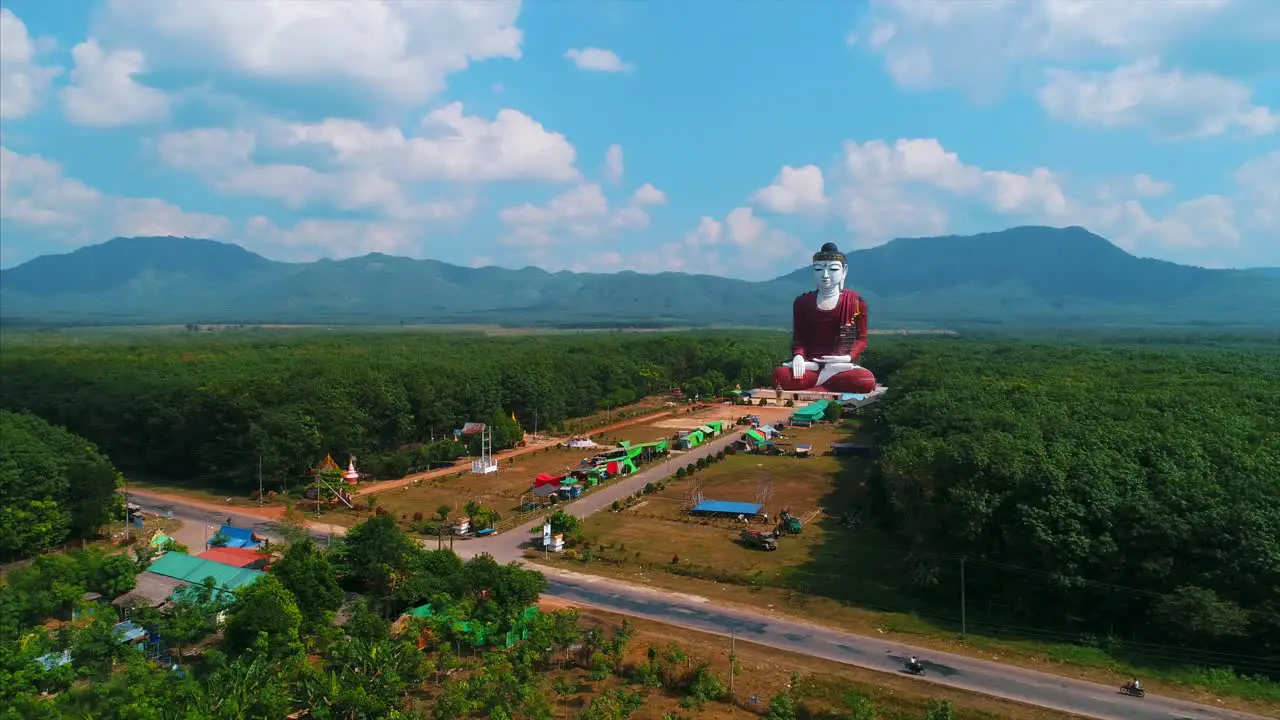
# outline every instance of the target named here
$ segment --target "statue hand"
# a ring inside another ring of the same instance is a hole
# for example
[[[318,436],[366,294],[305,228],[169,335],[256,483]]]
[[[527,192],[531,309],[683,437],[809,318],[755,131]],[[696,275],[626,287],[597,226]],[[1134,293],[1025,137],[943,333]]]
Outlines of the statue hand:
[[[805,366],[805,359],[802,355],[796,354],[791,361],[791,370],[794,378],[798,380],[804,375],[806,369]]]

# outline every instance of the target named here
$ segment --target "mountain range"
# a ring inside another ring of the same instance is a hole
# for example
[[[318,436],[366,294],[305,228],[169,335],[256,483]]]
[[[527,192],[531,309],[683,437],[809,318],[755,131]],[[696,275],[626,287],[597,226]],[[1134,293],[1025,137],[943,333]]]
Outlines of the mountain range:
[[[812,288],[812,273],[805,267],[762,282],[680,273],[555,273],[538,269],[472,268],[378,254],[297,264],[273,261],[233,244],[193,238],[140,237],[115,239],[60,255],[45,255],[0,273],[0,319],[9,324],[171,324],[204,323],[495,324],[511,326],[788,326],[792,298]],[[1280,326],[1280,269],[1216,270],[1136,257],[1082,228],[1021,227],[980,235],[896,239],[879,247],[849,252],[849,285],[867,297],[871,326],[901,328],[1005,326]]]

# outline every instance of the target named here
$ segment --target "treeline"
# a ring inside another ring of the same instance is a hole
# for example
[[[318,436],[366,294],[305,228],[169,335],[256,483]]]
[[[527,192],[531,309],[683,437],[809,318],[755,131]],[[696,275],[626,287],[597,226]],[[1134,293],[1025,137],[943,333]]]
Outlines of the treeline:
[[[122,502],[115,492],[121,476],[108,460],[87,440],[30,414],[0,410],[0,562],[39,553],[70,540],[94,537],[113,517],[123,518]]]
[[[468,420],[494,424],[496,450],[518,443],[524,428],[545,428],[679,386],[704,395],[765,380],[787,351],[782,333],[685,332],[666,334],[595,334],[493,338],[472,335],[393,333],[283,335],[240,339],[201,335],[133,342],[61,343],[52,342],[8,343],[0,360],[0,408],[29,411],[91,439],[123,470],[174,480],[201,479],[226,485],[256,488],[259,457],[268,483],[293,482],[330,452],[338,459],[355,453],[365,469],[388,475],[455,458],[461,449],[447,442],[424,450],[416,446],[446,437]]]
[[[967,558],[966,590],[971,610],[1012,625],[1058,628],[1078,636],[1151,642],[1151,653],[1177,656],[1176,646],[1218,651],[1222,661],[1252,672],[1280,673],[1280,352],[1266,348],[1045,346],[1005,343],[932,343],[929,352],[911,356],[889,379],[893,390],[876,422],[883,441],[874,487],[889,527],[914,553],[917,584],[954,608],[957,560]]]

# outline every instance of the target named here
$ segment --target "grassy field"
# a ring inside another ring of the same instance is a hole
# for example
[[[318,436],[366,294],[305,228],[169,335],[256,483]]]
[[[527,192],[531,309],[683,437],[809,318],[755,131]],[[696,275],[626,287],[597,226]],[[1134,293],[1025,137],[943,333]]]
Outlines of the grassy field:
[[[638,717],[651,718],[695,716],[701,720],[724,720],[762,715],[771,698],[785,693],[794,673],[800,679],[793,694],[804,710],[803,718],[845,717],[852,702],[861,697],[875,704],[880,720],[919,720],[933,703],[950,702],[957,720],[994,720],[998,718],[1018,718],[1022,720],[1067,720],[1079,716],[915,681],[910,678],[870,671],[739,641],[736,645],[739,672],[734,678],[734,702],[711,703],[696,713],[681,707],[678,698],[651,695]],[[719,636],[680,629],[678,645],[693,660],[710,662],[712,669],[727,683],[729,675],[729,640]],[[631,619],[636,633],[628,647],[628,662],[634,666],[645,663],[648,648],[666,649],[672,639],[672,628],[655,622]],[[571,717],[581,712],[593,693],[585,693],[557,698],[557,717]],[[623,617],[584,607],[578,611],[585,623],[612,628],[622,624]],[[547,610],[559,606],[547,601]]]
[[[783,584],[819,559],[837,525],[830,520],[852,506],[853,494],[841,490],[856,464],[829,456],[802,458],[737,454],[696,473],[691,479],[674,483],[644,498],[640,503],[618,513],[602,513],[585,520],[584,531],[595,556],[608,563],[646,567],[655,564],[671,565],[672,556],[680,557],[672,571],[751,578],[754,584]],[[757,521],[748,526],[756,530],[770,530],[783,509],[807,521],[801,535],[783,537],[775,553],[748,549],[735,541],[744,524],[733,518],[692,517],[685,512],[696,484],[706,499],[757,502],[771,484],[772,496],[764,505],[770,521]],[[822,426],[787,430],[779,443],[811,444],[818,451],[848,436],[853,427]]]
[[[822,616],[822,623],[869,635],[897,634],[910,644],[1003,661],[1113,685],[1136,675],[1150,682],[1153,692],[1226,705],[1280,717],[1280,684],[1195,667],[1156,647],[1145,653],[1080,644],[1077,634],[1005,626],[997,608],[968,607],[967,633],[960,635],[958,602],[948,605],[908,592],[912,580],[901,550],[870,522],[855,529],[839,523],[841,513],[865,506],[867,460],[821,456],[806,459],[736,455],[665,487],[621,512],[601,513],[584,521],[587,544],[551,561],[570,568],[704,596],[717,601],[788,612],[802,619]],[[694,518],[685,513],[695,481],[705,498],[754,502],[763,477],[772,482],[773,498],[768,504],[770,523],[758,522],[751,529],[770,530],[778,512],[785,508],[807,520],[800,536],[782,536],[774,553],[747,548],[735,541],[743,525],[735,519]],[[847,420],[839,427],[792,428],[781,442],[810,443],[818,453],[833,440],[862,440],[856,420]]]

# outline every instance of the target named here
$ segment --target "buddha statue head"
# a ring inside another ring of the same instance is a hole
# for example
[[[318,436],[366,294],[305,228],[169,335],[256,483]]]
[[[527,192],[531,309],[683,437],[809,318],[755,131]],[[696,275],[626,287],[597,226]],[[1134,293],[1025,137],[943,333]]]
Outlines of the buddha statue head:
[[[813,257],[813,269],[816,287],[819,295],[827,295],[840,292],[844,288],[847,271],[846,256],[840,251],[835,243],[825,243]]]

